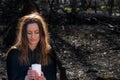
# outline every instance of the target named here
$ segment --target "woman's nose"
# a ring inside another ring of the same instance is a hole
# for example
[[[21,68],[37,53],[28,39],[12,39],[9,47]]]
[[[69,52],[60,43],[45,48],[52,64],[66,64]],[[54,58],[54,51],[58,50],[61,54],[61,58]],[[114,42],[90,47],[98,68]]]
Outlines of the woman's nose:
[[[34,38],[35,36],[34,32],[33,34],[32,32],[31,37]]]

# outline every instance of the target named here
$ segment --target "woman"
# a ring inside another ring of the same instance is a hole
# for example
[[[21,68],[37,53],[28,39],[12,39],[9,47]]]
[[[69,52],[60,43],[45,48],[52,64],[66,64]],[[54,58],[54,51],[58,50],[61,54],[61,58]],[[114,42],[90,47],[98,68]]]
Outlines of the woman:
[[[56,80],[56,63],[55,59],[52,59],[50,55],[53,54],[54,51],[52,49],[49,42],[49,36],[46,23],[45,22],[41,15],[40,15],[37,13],[33,13],[22,17],[19,22],[18,27],[18,31],[19,29],[17,40],[14,46],[8,51],[7,62],[7,68],[8,80]],[[31,69],[31,65],[36,63],[41,64],[42,66],[42,72],[43,72],[41,76],[39,76],[37,72]]]

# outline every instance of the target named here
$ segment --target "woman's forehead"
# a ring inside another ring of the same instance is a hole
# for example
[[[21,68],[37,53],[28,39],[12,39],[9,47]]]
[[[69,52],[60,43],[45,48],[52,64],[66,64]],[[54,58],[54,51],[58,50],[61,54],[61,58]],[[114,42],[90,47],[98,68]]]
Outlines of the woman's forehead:
[[[38,29],[39,30],[38,24],[36,23],[32,23],[27,25],[27,30],[33,30]]]

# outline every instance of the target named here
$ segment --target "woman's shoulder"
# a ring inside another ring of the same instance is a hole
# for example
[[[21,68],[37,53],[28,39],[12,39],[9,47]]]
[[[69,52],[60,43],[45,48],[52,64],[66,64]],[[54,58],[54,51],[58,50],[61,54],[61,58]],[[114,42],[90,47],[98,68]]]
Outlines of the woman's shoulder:
[[[14,65],[18,64],[20,55],[22,53],[16,48],[10,48],[10,49],[7,54],[6,59],[7,65],[14,64]]]
[[[18,57],[16,56],[20,55],[21,51],[20,53],[20,50],[15,47],[11,47],[7,54],[8,57]]]
[[[7,52],[10,53],[19,53],[21,51],[16,47],[11,47],[9,51]]]

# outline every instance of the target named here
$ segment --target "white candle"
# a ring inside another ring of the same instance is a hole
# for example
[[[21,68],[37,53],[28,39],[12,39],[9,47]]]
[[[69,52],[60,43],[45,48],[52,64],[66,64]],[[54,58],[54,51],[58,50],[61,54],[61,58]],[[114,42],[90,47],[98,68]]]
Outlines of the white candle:
[[[41,73],[41,64],[32,64],[32,70],[35,70],[39,75],[40,77]]]

